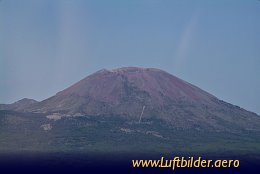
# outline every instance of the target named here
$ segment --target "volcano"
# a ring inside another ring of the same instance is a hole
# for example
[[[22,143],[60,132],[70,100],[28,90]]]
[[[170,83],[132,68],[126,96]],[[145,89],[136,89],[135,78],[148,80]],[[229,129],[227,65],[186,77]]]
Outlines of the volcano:
[[[61,154],[58,159],[65,159],[64,154],[78,152],[82,154],[93,154],[95,158],[101,154],[110,156],[126,154],[136,155],[143,158],[142,154],[150,155],[167,154],[189,154],[212,156],[217,158],[230,157],[249,158],[257,162],[260,158],[260,116],[254,113],[220,100],[216,97],[201,89],[164,71],[153,68],[126,67],[112,70],[103,69],[92,74],[66,89],[47,99],[39,102],[31,99],[23,99],[10,105],[0,105],[0,153],[31,153],[40,152],[46,154]],[[75,161],[82,161],[75,154]],[[127,164],[131,160],[127,159]]]
[[[203,127],[209,129],[224,130],[229,129],[258,130],[260,126],[260,117],[256,114],[243,109],[223,101],[203,90],[162,70],[151,68],[126,67],[110,70],[103,69],[92,74],[66,89],[43,101],[33,103],[24,107],[19,107],[15,110],[37,113],[44,113],[48,114],[57,113],[61,115],[72,116],[82,115],[101,116],[115,116],[127,118],[136,121],[141,121],[147,119],[153,118],[165,121],[176,127],[183,128],[199,128]]]

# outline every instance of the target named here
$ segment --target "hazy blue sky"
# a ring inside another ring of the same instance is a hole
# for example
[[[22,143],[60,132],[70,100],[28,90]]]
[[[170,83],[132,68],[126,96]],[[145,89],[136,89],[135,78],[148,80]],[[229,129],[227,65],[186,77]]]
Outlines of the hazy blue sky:
[[[211,93],[221,99],[249,110],[260,113],[260,0],[217,0],[191,1],[178,0],[67,0],[0,0],[0,103],[10,103],[25,97],[41,100],[51,96],[97,70],[104,68],[114,68],[126,66],[156,67],[167,71]]]

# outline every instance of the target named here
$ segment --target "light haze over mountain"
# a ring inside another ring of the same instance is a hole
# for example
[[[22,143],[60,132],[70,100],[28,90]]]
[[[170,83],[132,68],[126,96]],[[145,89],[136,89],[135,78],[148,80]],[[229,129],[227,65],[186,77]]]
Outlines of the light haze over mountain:
[[[127,66],[154,67],[165,70],[191,83],[228,102],[242,107],[248,110],[260,113],[260,68],[260,34],[260,4],[258,0],[246,1],[242,0],[226,1],[155,1],[151,0],[133,1],[122,1],[118,0],[106,1],[99,1],[91,0],[87,1],[19,0],[1,0],[0,6],[0,103],[12,103],[25,97],[32,98],[39,101],[51,96],[56,92],[69,86],[93,72],[105,67],[109,69]]]

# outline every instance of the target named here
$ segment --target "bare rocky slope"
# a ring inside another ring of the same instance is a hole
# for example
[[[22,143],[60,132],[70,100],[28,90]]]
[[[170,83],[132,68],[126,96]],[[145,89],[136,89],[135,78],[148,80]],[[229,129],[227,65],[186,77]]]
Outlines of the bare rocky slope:
[[[243,109],[223,101],[201,89],[166,72],[155,68],[147,68],[127,67],[118,69],[108,70],[104,69],[88,76],[70,87],[43,101],[39,102],[32,102],[21,107],[15,107],[14,110],[18,111],[50,114],[57,113],[63,116],[75,116],[79,115],[102,116],[117,116],[126,118],[135,121],[144,120],[153,118],[166,121],[177,128],[191,128],[202,129],[200,128],[219,130],[260,130],[260,117],[256,114]]]

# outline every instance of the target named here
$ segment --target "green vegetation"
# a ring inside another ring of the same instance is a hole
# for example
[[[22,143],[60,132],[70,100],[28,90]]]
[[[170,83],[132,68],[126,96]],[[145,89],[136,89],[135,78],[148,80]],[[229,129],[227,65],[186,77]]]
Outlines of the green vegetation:
[[[199,129],[178,129],[165,122],[154,119],[144,120],[140,123],[119,117],[113,116],[110,117],[96,116],[66,117],[56,121],[48,119],[44,116],[39,114],[22,114],[11,112],[1,111],[0,116],[0,153],[19,152],[73,152],[96,153],[121,153],[174,154],[201,155],[225,156],[229,155],[236,156],[251,155],[260,157],[260,132],[243,131],[229,132],[209,130],[201,128]],[[51,130],[44,130],[41,125],[50,124]]]

